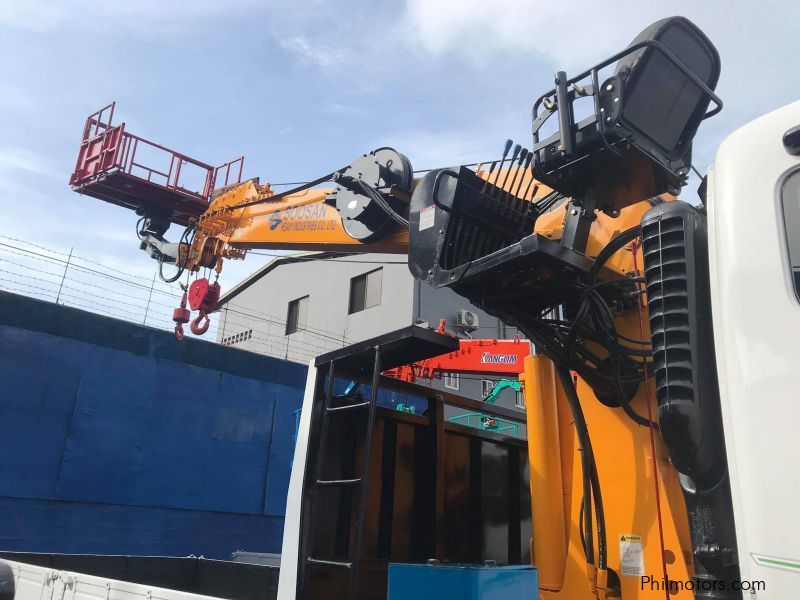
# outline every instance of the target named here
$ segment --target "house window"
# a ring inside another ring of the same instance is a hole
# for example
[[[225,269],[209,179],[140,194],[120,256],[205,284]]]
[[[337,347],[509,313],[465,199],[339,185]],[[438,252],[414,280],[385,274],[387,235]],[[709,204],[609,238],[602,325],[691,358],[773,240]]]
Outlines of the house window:
[[[524,394],[520,391],[516,391],[515,396],[515,404],[517,408],[525,410],[525,407]]]
[[[371,307],[378,306],[381,302],[382,286],[382,275],[383,269],[380,268],[375,270],[352,278],[350,286],[349,314],[359,312]]]
[[[485,399],[491,393],[494,388],[495,382],[491,380],[485,379],[481,379],[481,399]]]
[[[285,335],[289,335],[305,328],[307,321],[309,296],[305,296],[291,301],[288,305]]]
[[[445,388],[455,390],[459,390],[459,373],[444,373],[443,378]]]

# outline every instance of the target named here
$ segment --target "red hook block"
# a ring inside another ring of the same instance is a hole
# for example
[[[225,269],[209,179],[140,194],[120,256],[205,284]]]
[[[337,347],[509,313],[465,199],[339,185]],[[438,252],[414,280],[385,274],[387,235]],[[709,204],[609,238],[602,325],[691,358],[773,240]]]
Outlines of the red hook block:
[[[173,314],[173,320],[176,324],[175,329],[175,336],[178,341],[181,341],[184,337],[183,324],[188,323],[190,319],[190,311],[186,308],[187,302],[187,294],[185,290],[179,307],[174,309]]]

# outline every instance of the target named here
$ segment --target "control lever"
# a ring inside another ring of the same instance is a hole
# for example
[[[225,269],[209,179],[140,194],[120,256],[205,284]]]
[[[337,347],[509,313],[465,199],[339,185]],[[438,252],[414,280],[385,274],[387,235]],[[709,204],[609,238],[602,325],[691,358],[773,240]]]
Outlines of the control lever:
[[[494,186],[497,187],[502,167],[506,159],[513,144],[513,142],[511,139],[507,139],[505,143],[502,159],[498,166],[497,173],[495,177]]]
[[[506,184],[508,181],[510,174],[511,168],[516,160],[522,148],[520,144],[515,144],[514,148],[511,160],[510,160],[508,169],[505,175],[503,183],[501,187],[501,195],[505,189]]]
[[[494,171],[498,161],[493,161],[491,164],[489,171],[485,180],[484,183],[482,190],[482,194],[485,194],[487,190],[491,176]]]
[[[509,198],[513,193],[514,186],[520,171],[526,158],[529,153],[526,148],[522,148],[519,156],[519,160],[513,176],[508,190],[506,193],[506,198]]]
[[[532,162],[533,152],[529,152],[525,158],[525,162],[522,168],[523,170],[523,176],[520,178],[515,195],[520,199],[519,193],[522,187],[525,178],[524,173],[528,171],[531,163]],[[526,186],[526,194],[531,182],[533,178],[532,179],[532,175],[528,183],[528,186]],[[525,200],[525,195],[520,198]]]

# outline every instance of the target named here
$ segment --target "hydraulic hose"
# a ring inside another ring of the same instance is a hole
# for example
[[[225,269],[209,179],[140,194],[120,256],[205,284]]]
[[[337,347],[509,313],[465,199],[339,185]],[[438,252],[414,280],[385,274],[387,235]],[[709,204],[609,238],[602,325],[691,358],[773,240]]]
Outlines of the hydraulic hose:
[[[375,189],[371,186],[360,180],[356,180],[356,182],[362,191],[370,198],[391,218],[398,224],[406,229],[410,228],[409,221],[396,212],[389,204],[380,192]]]
[[[596,282],[601,267],[609,260],[611,256],[640,235],[642,229],[637,225],[621,232],[606,244],[597,256],[589,272],[589,281]]]
[[[181,264],[178,264],[179,256],[176,260],[176,265],[178,269],[177,273],[171,277],[168,278],[163,275],[163,265],[164,263],[162,255],[158,257],[158,273],[161,280],[167,283],[172,283],[178,280],[184,273],[188,256],[188,248],[187,253]],[[179,241],[178,248],[185,243],[190,247],[194,239],[194,236],[190,242],[188,239],[189,235],[193,235],[196,230],[195,226],[190,225],[183,232]]]
[[[605,263],[618,251],[641,235],[641,227],[638,225],[623,231],[613,238],[600,252],[590,270],[589,275],[589,281],[596,282],[600,270]],[[620,404],[626,415],[640,426],[651,427],[658,429],[658,425],[635,411],[619,383],[619,378],[617,378],[617,385],[619,393]],[[617,365],[617,372],[619,369],[619,357],[615,355],[613,357]],[[609,309],[607,318],[613,320]],[[615,339],[615,344],[619,345],[619,340]],[[618,336],[614,327],[614,336]]]
[[[325,175],[317,179],[283,192],[266,197],[237,204],[225,208],[230,210],[248,207],[269,202],[273,202],[281,199],[285,197],[313,187],[330,180],[338,173],[342,173],[349,167],[344,167]]]
[[[607,542],[604,509],[596,463],[591,444],[588,428],[572,378],[568,370],[556,364],[555,369],[565,393],[575,427],[581,453],[581,461],[583,473],[583,491],[585,550],[588,564],[594,564],[592,530],[591,504],[594,500],[595,518],[597,525],[598,569],[605,570],[607,566]]]

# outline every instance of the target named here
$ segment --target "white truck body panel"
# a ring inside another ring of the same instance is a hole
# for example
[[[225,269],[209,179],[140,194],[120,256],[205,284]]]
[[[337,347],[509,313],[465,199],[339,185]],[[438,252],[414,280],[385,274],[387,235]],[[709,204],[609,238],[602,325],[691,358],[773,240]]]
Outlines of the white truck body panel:
[[[800,428],[798,418],[800,359],[800,306],[793,287],[783,216],[781,190],[784,179],[800,168],[800,157],[790,155],[783,147],[782,136],[789,129],[800,124],[800,101],[753,121],[728,137],[719,149],[709,177],[708,214],[713,320],[724,429],[731,480],[742,580],[764,580],[766,589],[757,593],[758,600],[784,600],[798,597],[800,586],[800,477],[798,473]]]
[[[219,600],[212,597],[88,575],[22,563],[7,561],[11,566],[14,573],[16,589],[15,600]]]
[[[297,437],[288,491],[286,508],[277,600],[295,600],[296,593],[301,516],[301,503],[310,428],[312,407],[316,386],[317,370],[312,360],[309,367]]]

